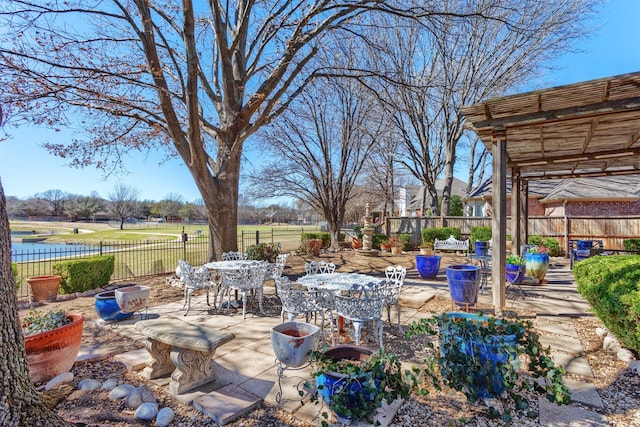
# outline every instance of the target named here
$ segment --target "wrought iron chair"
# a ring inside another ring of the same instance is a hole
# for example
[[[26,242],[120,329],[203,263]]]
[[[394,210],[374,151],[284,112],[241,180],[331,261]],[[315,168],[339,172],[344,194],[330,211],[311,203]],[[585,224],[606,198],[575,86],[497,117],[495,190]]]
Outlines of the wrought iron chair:
[[[267,262],[256,261],[256,262],[238,267],[237,269],[226,269],[222,270],[222,292],[228,292],[228,298],[227,307],[231,306],[231,290],[238,291],[242,294],[243,310],[243,319],[246,319],[247,295],[248,292],[255,290],[258,296],[259,306],[259,312],[264,315],[263,304],[263,284],[267,266]]]
[[[287,313],[288,321],[293,321],[297,315],[304,314],[306,322],[309,322],[310,317],[315,317],[319,312],[321,319],[322,339],[324,339],[325,311],[328,314],[332,345],[335,345],[335,337],[333,332],[332,295],[330,291],[318,289],[310,289],[299,283],[295,282],[291,282],[285,277],[276,279],[277,294],[282,303],[281,319],[284,323],[284,314]]]
[[[318,265],[317,269],[319,274],[328,273],[334,273],[336,269],[336,265],[333,262],[319,261],[317,265]]]
[[[401,312],[400,314],[399,296],[403,286],[404,280],[406,276],[406,268],[399,265],[397,266],[388,266],[385,271],[387,283],[385,290],[385,305],[387,309],[388,322],[391,323],[390,314],[391,306],[396,306],[397,312],[399,333],[402,333],[402,330],[400,320]]]
[[[210,291],[213,290],[214,296],[214,308],[218,293],[218,284],[213,276],[211,271],[204,267],[194,268],[187,262],[183,260],[178,260],[181,279],[184,285],[184,302],[183,309],[187,308],[183,316],[185,316],[189,313],[191,300],[191,296],[194,290],[199,289],[206,289],[206,301],[208,306],[210,306]]]
[[[337,314],[345,319],[351,320],[354,326],[355,332],[355,339],[356,345],[360,345],[360,336],[363,323],[371,321],[375,324],[374,331],[374,337],[381,350],[384,350],[383,343],[383,337],[382,314],[386,300],[385,289],[387,282],[383,281],[378,283],[371,283],[357,287],[346,295],[337,294],[333,295],[333,300]]]

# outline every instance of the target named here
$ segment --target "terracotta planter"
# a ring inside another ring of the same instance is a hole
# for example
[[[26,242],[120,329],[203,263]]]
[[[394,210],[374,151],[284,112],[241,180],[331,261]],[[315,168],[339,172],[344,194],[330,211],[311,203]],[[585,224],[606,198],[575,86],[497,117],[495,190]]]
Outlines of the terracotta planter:
[[[391,244],[387,243],[388,244],[381,243],[380,245],[380,249],[386,251],[391,251]]]
[[[55,301],[57,298],[60,282],[62,277],[58,275],[54,276],[39,276],[26,279],[30,288],[31,300],[34,302],[38,302],[48,300]]]
[[[309,239],[304,241],[305,248],[307,256],[314,256],[316,257],[320,255],[320,251],[322,247],[322,240],[320,239]]]
[[[391,251],[392,255],[401,255],[402,253],[402,248],[400,247],[391,247]]]
[[[72,313],[67,315],[72,319],[72,323],[63,326],[52,330],[25,337],[25,347],[28,365],[32,382],[37,383],[46,382],[63,373],[71,370],[75,361],[80,348],[84,321],[84,315]]]

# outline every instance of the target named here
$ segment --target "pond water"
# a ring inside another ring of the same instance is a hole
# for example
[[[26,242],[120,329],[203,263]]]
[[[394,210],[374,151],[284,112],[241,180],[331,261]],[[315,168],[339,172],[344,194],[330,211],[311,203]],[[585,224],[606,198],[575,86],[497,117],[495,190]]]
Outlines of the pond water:
[[[34,242],[22,242],[14,240],[11,243],[11,257],[13,262],[21,262],[45,259],[56,257],[77,255],[82,254],[88,254],[98,252],[98,248],[87,245],[56,243]],[[28,232],[12,232],[11,236],[19,239],[30,233]]]

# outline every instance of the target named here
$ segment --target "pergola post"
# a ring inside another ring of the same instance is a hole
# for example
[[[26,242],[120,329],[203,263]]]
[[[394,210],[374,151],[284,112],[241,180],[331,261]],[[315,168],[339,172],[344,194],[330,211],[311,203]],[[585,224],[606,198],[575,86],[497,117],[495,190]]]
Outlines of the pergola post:
[[[520,254],[520,248],[522,236],[521,220],[520,220],[522,213],[521,208],[522,198],[520,173],[518,169],[512,169],[511,178],[511,253]]]
[[[507,142],[505,130],[494,129],[492,137],[493,168],[492,191],[492,204],[493,208],[492,225],[492,292],[494,309],[495,315],[502,315],[506,302],[505,273],[506,251],[506,202],[507,150],[506,146]]]

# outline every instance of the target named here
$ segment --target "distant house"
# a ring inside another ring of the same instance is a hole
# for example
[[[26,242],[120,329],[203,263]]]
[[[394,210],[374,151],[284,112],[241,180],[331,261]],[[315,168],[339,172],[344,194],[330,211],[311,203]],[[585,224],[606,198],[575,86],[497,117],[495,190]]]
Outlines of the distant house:
[[[582,178],[558,180],[537,180],[528,182],[528,216],[615,216],[640,215],[640,175]],[[470,193],[463,198],[470,216],[491,216],[491,196],[492,184],[490,179],[485,181]],[[507,180],[507,212],[510,212],[511,189],[510,180]]]
[[[394,201],[394,207],[393,216],[406,217],[418,217],[423,216],[421,210],[423,191],[424,186],[408,185],[397,189]],[[461,198],[465,196],[467,183],[454,177],[453,181],[451,194],[460,196]],[[440,179],[435,182],[436,191],[440,197],[444,187],[444,180]],[[383,211],[383,206],[381,205],[372,211],[375,214]],[[430,206],[430,199],[424,206]]]

